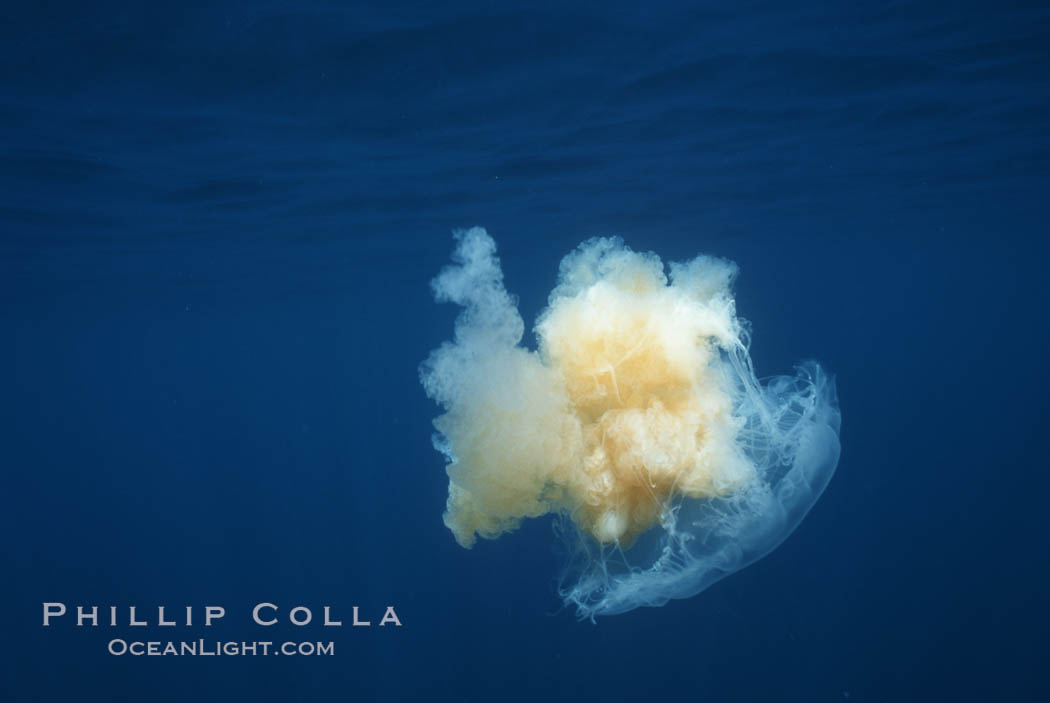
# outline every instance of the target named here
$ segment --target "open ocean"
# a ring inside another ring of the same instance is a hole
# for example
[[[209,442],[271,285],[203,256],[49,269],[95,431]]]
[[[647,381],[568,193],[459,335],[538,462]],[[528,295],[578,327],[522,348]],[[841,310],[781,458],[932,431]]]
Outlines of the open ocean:
[[[1048,256],[1050,252],[1050,7],[1045,3],[517,3],[342,3],[339,2],[9,3],[0,30],[0,520],[4,634],[0,640],[0,701],[651,701],[1048,701],[1050,530]],[[452,332],[455,307],[434,303],[428,283],[449,261],[455,228],[487,227],[530,333],[566,254],[588,237],[618,235],[632,248],[680,261],[704,252],[738,262],[737,310],[753,324],[752,355],[759,377],[789,372],[796,361],[816,358],[836,376],[843,418],[841,462],[827,490],[794,534],[772,554],[693,598],[582,623],[558,599],[551,519],[528,520],[518,532],[462,550],[442,523],[447,487],[443,458],[430,444],[437,408],[419,386],[418,364]],[[201,639],[334,641],[335,656],[138,657],[107,652],[111,639]],[[194,626],[156,627],[156,606],[195,607]],[[253,605],[277,604],[281,623],[265,630],[251,623]],[[75,627],[75,605],[101,607],[100,627]],[[63,602],[71,612],[45,629],[42,603]],[[201,626],[204,605],[224,605],[227,616],[211,628]],[[310,607],[315,622],[296,628],[286,619],[293,606]],[[394,605],[403,627],[377,627],[387,605]],[[128,627],[129,605],[151,619],[149,628]],[[319,626],[325,604],[346,627]],[[108,627],[108,606],[122,607],[121,625]],[[373,627],[351,628],[354,604]]]

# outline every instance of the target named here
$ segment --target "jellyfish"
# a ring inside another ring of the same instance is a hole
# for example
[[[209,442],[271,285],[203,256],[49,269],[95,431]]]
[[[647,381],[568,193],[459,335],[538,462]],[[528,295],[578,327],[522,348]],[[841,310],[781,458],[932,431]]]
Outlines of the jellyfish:
[[[769,553],[792,532],[825,489],[838,463],[840,416],[833,379],[815,361],[798,364],[795,374],[758,381],[749,356],[749,325],[736,315],[732,288],[738,269],[731,261],[708,256],[666,266],[656,254],[634,252],[618,238],[590,238],[562,260],[556,285],[535,324],[536,348],[522,345],[525,324],[505,286],[495,243],[483,227],[457,231],[453,262],[431,282],[436,300],[461,305],[452,339],[433,351],[419,368],[423,389],[444,411],[435,421],[434,446],[445,456],[449,485],[443,521],[462,548],[515,530],[523,520],[551,514],[564,558],[559,595],[582,619],[615,614],[691,596]]]

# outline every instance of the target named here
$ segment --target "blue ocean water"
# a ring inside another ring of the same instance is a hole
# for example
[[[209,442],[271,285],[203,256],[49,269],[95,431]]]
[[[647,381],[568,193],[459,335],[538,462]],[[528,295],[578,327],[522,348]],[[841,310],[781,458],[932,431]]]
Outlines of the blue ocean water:
[[[5,633],[0,644],[0,699],[13,701],[396,700],[1044,700],[1047,696],[1047,387],[1047,201],[1050,166],[1050,12],[1040,3],[431,3],[33,3],[8,9],[0,34],[0,437]],[[707,252],[739,262],[738,311],[753,323],[752,355],[760,376],[788,372],[798,359],[817,358],[836,374],[843,415],[842,460],[828,490],[794,535],[773,554],[692,599],[581,624],[559,604],[550,521],[532,520],[517,532],[463,551],[441,523],[448,479],[430,442],[436,409],[419,388],[417,364],[451,332],[455,309],[433,303],[427,282],[448,261],[454,228],[482,225],[497,239],[507,282],[530,326],[555,282],[559,259],[587,237],[612,234],[672,261]],[[335,657],[132,657],[107,654],[111,637],[146,637],[127,627],[40,626],[43,601],[105,606],[226,606],[228,614],[216,628],[148,628],[148,638],[335,640]],[[289,608],[331,605],[348,625],[353,604],[375,623],[394,604],[403,628],[254,627],[249,610],[263,600]]]

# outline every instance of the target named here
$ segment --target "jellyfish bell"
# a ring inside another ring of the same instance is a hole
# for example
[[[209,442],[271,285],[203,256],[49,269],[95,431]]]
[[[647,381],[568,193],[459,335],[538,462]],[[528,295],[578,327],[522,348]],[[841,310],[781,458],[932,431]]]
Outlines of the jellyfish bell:
[[[738,271],[732,262],[704,256],[666,268],[656,255],[633,252],[618,239],[590,239],[562,260],[558,282],[536,324],[537,350],[521,346],[525,325],[504,285],[494,242],[483,228],[459,231],[453,261],[433,282],[436,299],[462,305],[453,340],[436,349],[421,366],[423,388],[446,412],[436,419],[435,446],[446,455],[450,490],[443,520],[459,544],[469,549],[479,536],[490,540],[517,528],[523,518],[552,514],[567,555],[560,596],[583,617],[619,613],[690,596],[768,553],[787,537],[820,495],[838,464],[840,418],[832,379],[813,361],[798,366],[796,374],[758,382],[750,362],[746,326],[737,316],[731,287]]]

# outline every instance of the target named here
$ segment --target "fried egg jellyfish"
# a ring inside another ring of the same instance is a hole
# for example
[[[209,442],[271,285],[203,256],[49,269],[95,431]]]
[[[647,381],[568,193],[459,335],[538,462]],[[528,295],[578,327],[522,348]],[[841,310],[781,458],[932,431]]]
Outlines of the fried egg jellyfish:
[[[559,592],[584,619],[689,597],[767,554],[790,534],[823,491],[838,464],[840,418],[833,380],[813,361],[798,366],[797,374],[758,382],[750,362],[746,323],[737,318],[731,288],[738,269],[729,261],[704,256],[666,268],[656,255],[633,252],[618,239],[590,239],[561,261],[559,280],[535,326],[538,350],[521,347],[525,324],[505,287],[494,241],[483,228],[455,232],[458,243],[451,264],[431,283],[436,299],[462,305],[453,340],[434,350],[419,369],[424,390],[446,411],[435,420],[435,446],[446,456],[449,490],[444,522],[462,547],[472,548],[478,536],[491,540],[518,527],[522,519],[552,513],[568,557]]]

